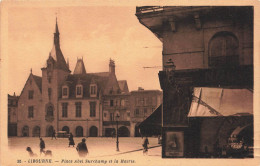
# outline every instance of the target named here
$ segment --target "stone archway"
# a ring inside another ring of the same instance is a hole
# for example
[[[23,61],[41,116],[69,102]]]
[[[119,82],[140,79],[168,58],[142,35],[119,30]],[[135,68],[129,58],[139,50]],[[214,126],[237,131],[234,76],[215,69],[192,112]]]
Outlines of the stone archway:
[[[91,126],[93,127],[90,127],[89,133],[89,137],[97,137],[98,135],[98,128],[95,126]]]
[[[40,137],[40,127],[39,126],[35,126],[33,129],[33,137]]]
[[[129,137],[130,135],[130,133],[127,127],[123,126],[122,126],[118,129],[118,133],[120,137]]]
[[[47,137],[51,137],[53,133],[54,129],[53,126],[50,126],[46,128],[46,135]]]
[[[68,126],[64,126],[62,129],[62,131],[66,131],[67,134],[71,133],[70,132],[70,130]]]
[[[29,137],[29,127],[28,126],[24,126],[22,129],[22,136],[25,137]]]
[[[81,126],[77,126],[76,128],[76,132],[75,130],[76,134],[75,133],[76,137],[83,137],[83,128]]]

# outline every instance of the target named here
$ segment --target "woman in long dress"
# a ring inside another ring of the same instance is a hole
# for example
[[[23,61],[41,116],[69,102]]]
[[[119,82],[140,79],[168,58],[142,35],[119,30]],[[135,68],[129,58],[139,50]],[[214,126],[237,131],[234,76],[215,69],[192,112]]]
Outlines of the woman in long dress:
[[[75,144],[72,133],[70,133],[69,140],[69,148],[70,146],[71,145],[74,147]]]

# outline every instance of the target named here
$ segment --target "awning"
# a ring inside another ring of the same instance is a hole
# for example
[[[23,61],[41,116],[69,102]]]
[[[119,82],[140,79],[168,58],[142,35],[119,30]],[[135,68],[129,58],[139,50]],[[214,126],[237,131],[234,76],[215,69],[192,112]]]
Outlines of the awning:
[[[139,124],[135,126],[139,128],[140,128],[142,134],[150,135],[157,134],[161,133],[162,121],[162,103],[154,112],[143,121]]]
[[[202,117],[225,116],[245,116],[252,115],[253,113],[253,92],[247,89],[233,89],[221,88],[199,87],[195,87],[194,90],[193,98],[188,116],[189,117]]]

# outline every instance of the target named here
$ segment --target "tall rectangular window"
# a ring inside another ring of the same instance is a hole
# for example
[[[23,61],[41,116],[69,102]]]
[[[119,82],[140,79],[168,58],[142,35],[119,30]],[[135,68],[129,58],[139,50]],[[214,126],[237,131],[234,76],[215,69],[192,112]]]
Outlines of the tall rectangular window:
[[[110,100],[110,106],[113,106],[114,104],[113,100]]]
[[[77,95],[81,95],[82,94],[82,90],[81,86],[77,86],[76,91],[77,89]]]
[[[33,99],[34,91],[33,90],[29,90],[28,95],[28,99]]]
[[[52,89],[50,88],[48,88],[48,95],[49,99],[51,99],[52,93]]]
[[[33,118],[34,117],[34,113],[33,115],[34,111],[33,113],[34,110],[34,107],[33,106],[29,106],[28,109],[28,118]]]
[[[81,117],[81,102],[77,102],[75,103],[76,107],[76,117]]]
[[[68,88],[63,88],[62,92],[63,96],[67,96],[68,94]]]
[[[68,103],[62,103],[62,117],[68,117]]]
[[[90,117],[95,117],[96,115],[96,102],[90,102]]]
[[[114,121],[114,114],[112,113],[110,113],[110,121]]]
[[[135,110],[135,115],[138,116],[140,116],[140,112],[138,108]]]
[[[90,89],[90,93],[91,95],[95,95],[96,93],[96,85],[91,85]]]

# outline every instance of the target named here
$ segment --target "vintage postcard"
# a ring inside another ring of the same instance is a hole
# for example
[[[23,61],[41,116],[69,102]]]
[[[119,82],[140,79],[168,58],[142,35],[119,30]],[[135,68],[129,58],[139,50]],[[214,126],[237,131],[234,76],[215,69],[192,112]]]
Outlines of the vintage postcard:
[[[163,2],[115,1],[12,1],[6,0],[1,2],[1,52],[0,56],[1,82],[1,138],[0,165],[7,166],[64,165],[129,165],[134,166],[153,165],[259,165],[259,123],[259,62],[259,1],[217,1],[177,2],[167,1]]]

